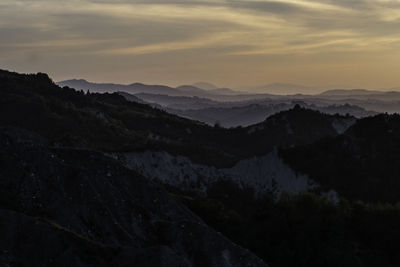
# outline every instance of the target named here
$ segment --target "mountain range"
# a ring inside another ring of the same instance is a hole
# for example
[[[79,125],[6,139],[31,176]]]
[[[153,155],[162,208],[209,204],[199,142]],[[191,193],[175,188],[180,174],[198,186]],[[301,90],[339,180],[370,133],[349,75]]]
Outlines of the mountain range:
[[[315,94],[318,90],[315,88],[301,85],[285,83],[272,83],[270,84],[263,85],[251,87],[241,88],[241,91],[248,91],[253,93],[268,94],[284,95],[303,94]]]
[[[237,94],[236,92],[230,89],[226,88],[221,88],[203,89],[196,87],[192,85],[184,85],[174,88],[168,86],[160,85],[148,85],[140,83],[134,83],[127,85],[107,83],[92,83],[87,81],[83,79],[72,79],[63,81],[56,83],[60,86],[68,86],[75,89],[93,92],[98,92],[102,93],[107,92],[116,92],[121,91],[126,92],[132,94],[144,93],[149,94],[157,94],[173,96],[184,96],[211,97],[215,95],[223,95],[225,94],[230,95]]]
[[[299,95],[295,85],[273,84],[270,88],[292,88],[296,94],[285,95],[244,93],[225,88],[213,88],[209,85],[207,90],[201,89],[193,85],[181,86],[176,88],[138,84],[124,85],[90,83],[82,80],[72,80],[58,83],[61,87],[65,85],[82,90],[118,92],[126,97],[128,93],[138,98],[140,103],[148,103],[156,107],[187,118],[201,121],[214,126],[216,122],[225,127],[232,127],[249,125],[260,122],[267,116],[296,104],[330,113],[350,114],[359,118],[376,114],[380,112],[386,112],[391,113],[400,112],[400,93],[393,91],[384,92],[359,89],[352,89],[346,90],[340,89],[330,90],[314,95]]]

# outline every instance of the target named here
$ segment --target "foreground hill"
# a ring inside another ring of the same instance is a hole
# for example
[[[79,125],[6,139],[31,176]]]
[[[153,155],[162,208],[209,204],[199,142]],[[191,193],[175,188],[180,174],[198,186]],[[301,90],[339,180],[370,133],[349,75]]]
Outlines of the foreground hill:
[[[7,266],[183,266],[266,266],[263,262],[247,251],[235,245],[209,227],[187,209],[175,201],[162,189],[156,186],[137,174],[122,167],[120,163],[99,153],[74,149],[60,149],[49,147],[46,140],[27,132],[13,129],[0,129],[0,218],[0,265]]]

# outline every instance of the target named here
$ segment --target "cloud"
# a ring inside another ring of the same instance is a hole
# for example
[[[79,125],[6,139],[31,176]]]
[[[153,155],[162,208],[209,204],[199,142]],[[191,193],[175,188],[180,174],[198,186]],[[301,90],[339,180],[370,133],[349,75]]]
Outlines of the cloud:
[[[337,55],[341,53],[347,57],[340,57],[344,64],[351,59],[349,52],[370,58],[378,56],[395,58],[400,47],[400,2],[389,0],[237,0],[202,1],[154,0],[129,1],[125,0],[112,1],[108,0],[68,0],[62,1],[40,0],[1,0],[0,8],[0,63],[11,62],[13,66],[20,66],[27,55],[36,54],[47,55],[48,60],[62,56],[83,66],[91,62],[96,62],[104,58],[121,69],[139,65],[157,64],[161,61],[168,61],[169,65],[184,64],[184,58],[192,58],[194,62],[202,62],[204,58],[213,59],[222,58],[227,62],[241,59],[242,68],[250,70],[256,65],[260,67],[261,62],[270,70],[270,61],[255,60],[254,55],[277,58],[296,57],[308,64],[328,54]],[[212,62],[208,68],[220,68],[222,72],[226,66],[221,62]],[[98,64],[94,64],[90,71],[95,72]],[[113,62],[111,57],[118,57],[118,62]],[[180,74],[171,75],[179,79]],[[248,61],[243,61],[243,57],[247,57]],[[153,60],[156,56],[160,61]],[[83,64],[83,58],[88,61]]]
[[[190,49],[194,49],[203,47],[219,45],[223,42],[230,41],[231,37],[229,33],[227,34],[219,34],[212,36],[208,35],[203,38],[191,39],[178,42],[168,42],[137,46],[135,46],[120,48],[108,49],[100,51],[96,51],[96,53],[104,54],[121,55],[134,55],[154,53],[160,53],[170,51],[176,51]]]

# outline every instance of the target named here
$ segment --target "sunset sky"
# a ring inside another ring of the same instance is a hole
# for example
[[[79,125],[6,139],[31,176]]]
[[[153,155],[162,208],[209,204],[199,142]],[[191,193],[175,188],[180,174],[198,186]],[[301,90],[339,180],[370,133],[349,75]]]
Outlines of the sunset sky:
[[[72,78],[84,78],[90,81],[124,83],[141,82],[155,84],[177,85],[205,81],[228,87],[238,87],[280,82],[301,84],[309,86],[329,86],[367,88],[388,88],[400,86],[400,1],[380,0],[308,0],[196,1],[148,0],[144,1],[74,0],[54,1],[38,0],[0,0],[0,68],[21,72],[47,72],[55,81]]]

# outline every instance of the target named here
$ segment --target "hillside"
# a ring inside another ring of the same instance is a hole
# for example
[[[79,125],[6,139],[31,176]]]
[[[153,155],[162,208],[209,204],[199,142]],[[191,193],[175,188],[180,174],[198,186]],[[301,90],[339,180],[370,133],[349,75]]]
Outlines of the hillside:
[[[48,146],[46,140],[28,132],[14,129],[0,129],[0,219],[0,232],[2,237],[0,241],[0,265],[5,266],[127,266],[131,264],[141,266],[266,266],[262,261],[247,251],[234,244],[210,228],[200,219],[183,206],[178,203],[166,192],[137,174],[124,168],[120,163],[97,152],[75,149],[59,149]]]
[[[400,174],[400,115],[393,115],[382,114],[359,120],[342,135],[332,138],[324,139],[313,144],[282,150],[281,156],[296,170],[306,174],[323,184],[328,188],[334,188],[347,199],[377,202],[382,201],[395,203],[399,201],[400,182],[398,178]]]

